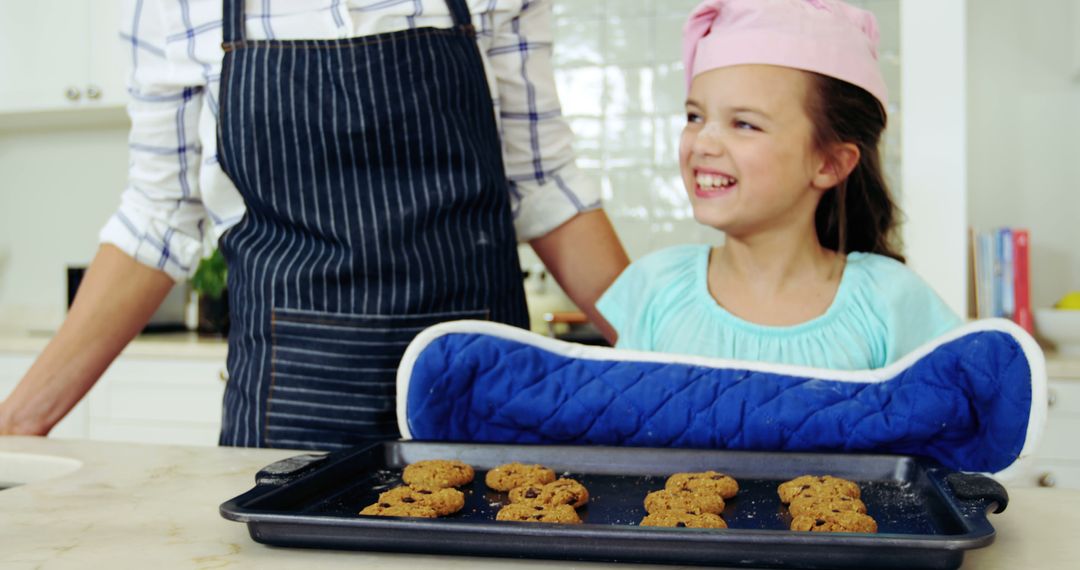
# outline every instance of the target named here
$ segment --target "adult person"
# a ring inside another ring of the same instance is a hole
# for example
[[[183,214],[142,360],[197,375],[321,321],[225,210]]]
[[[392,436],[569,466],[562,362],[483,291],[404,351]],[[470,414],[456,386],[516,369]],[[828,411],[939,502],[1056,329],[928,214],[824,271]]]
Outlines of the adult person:
[[[394,412],[394,370],[407,343],[420,329],[443,320],[481,317],[525,327],[527,318],[516,243],[527,239],[579,307],[596,319],[594,301],[628,262],[598,200],[574,167],[570,132],[561,117],[550,64],[551,4],[546,0],[457,0],[242,1],[138,0],[131,5],[132,84],[130,181],[120,207],[101,233],[102,244],[62,327],[0,409],[0,433],[45,434],[76,404],[151,315],[176,280],[185,279],[200,256],[204,237],[216,239],[229,264],[231,325],[221,445],[334,449],[397,436]]]

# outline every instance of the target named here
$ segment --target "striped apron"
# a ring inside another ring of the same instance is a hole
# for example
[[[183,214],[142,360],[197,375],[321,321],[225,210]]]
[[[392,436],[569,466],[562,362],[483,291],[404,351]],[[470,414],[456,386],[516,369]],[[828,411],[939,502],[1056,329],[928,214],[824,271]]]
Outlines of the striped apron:
[[[395,372],[406,345],[419,331],[437,322],[467,318],[488,319],[524,327],[528,322],[500,144],[489,88],[465,0],[447,0],[456,26],[449,29],[422,28],[342,40],[245,40],[244,0],[224,1],[224,57],[221,84],[218,141],[222,166],[246,201],[246,216],[223,236],[220,246],[228,262],[231,324],[221,445],[331,450],[399,436],[395,414]]]

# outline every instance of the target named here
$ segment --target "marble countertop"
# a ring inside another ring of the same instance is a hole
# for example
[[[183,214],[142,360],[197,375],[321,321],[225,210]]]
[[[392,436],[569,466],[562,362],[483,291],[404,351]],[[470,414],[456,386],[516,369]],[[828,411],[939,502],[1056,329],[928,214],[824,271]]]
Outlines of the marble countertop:
[[[202,447],[157,446],[24,437],[0,437],[0,479],[15,477],[20,465],[29,464],[28,454],[53,456],[48,466],[56,474],[78,467],[70,473],[0,491],[0,564],[5,570],[128,567],[163,568],[367,568],[383,570],[429,567],[444,569],[549,568],[668,570],[677,567],[337,551],[269,547],[252,541],[245,525],[223,519],[218,512],[219,504],[251,488],[255,472],[265,465],[301,452]],[[1080,556],[1080,544],[1074,539],[1080,523],[1080,491],[1036,488],[1010,488],[1011,501],[1005,513],[989,516],[998,533],[995,545],[968,552],[963,568],[995,569],[1068,567]]]

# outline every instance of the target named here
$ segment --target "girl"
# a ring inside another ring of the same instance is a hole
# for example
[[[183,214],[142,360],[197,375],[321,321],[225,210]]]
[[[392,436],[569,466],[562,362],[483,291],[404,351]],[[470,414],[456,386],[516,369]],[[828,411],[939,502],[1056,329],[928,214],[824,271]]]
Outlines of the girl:
[[[834,0],[706,0],[693,12],[684,30],[684,60],[688,83],[687,122],[681,138],[679,162],[696,220],[726,233],[722,247],[683,245],[656,252],[632,264],[603,295],[597,307],[618,332],[618,347],[842,369],[881,368],[962,322],[922,280],[906,267],[894,240],[898,211],[883,178],[878,146],[885,124],[886,88],[876,61],[877,26],[872,14]]]

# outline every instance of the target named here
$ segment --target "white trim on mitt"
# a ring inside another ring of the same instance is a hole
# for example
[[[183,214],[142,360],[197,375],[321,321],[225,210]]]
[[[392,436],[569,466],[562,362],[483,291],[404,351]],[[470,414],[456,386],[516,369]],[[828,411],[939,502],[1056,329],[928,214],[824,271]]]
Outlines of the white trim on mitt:
[[[409,383],[414,365],[422,352],[439,337],[451,334],[482,334],[531,345],[555,354],[576,359],[686,364],[714,368],[736,369],[842,382],[879,383],[893,378],[941,345],[971,333],[986,331],[1004,332],[1017,340],[1027,359],[1031,374],[1032,400],[1024,446],[1014,463],[994,475],[1004,480],[1018,473],[1022,463],[1034,452],[1040,442],[1045,425],[1047,410],[1047,394],[1045,357],[1035,340],[1019,326],[1007,319],[986,319],[968,323],[930,341],[893,363],[880,369],[836,370],[791,365],[653,352],[635,351],[565,342],[504,324],[472,320],[450,321],[429,327],[416,336],[405,351],[397,372],[397,417],[402,439],[412,439],[406,415]]]

